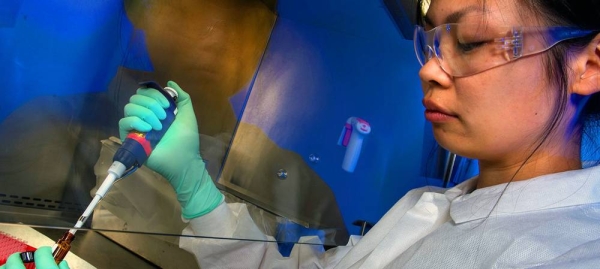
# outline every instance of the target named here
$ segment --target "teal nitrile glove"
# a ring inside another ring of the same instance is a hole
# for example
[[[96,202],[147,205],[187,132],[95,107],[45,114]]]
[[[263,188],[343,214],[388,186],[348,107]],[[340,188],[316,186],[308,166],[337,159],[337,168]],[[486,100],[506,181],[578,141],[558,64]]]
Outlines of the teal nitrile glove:
[[[169,81],[166,85],[176,90],[178,94],[177,103],[177,114],[172,124],[146,161],[146,165],[166,178],[176,191],[177,198],[182,208],[183,218],[190,219],[209,213],[223,201],[224,197],[214,184],[206,169],[200,154],[198,126],[189,94],[183,91],[175,82]],[[160,121],[166,117],[165,109],[169,106],[168,101],[165,96],[155,89],[140,88],[130,99],[130,103],[125,106],[125,117],[119,121],[121,140],[124,140],[128,133],[133,130],[141,132],[147,132],[153,129],[157,131],[163,129]]]
[[[56,264],[52,255],[51,247],[45,246],[41,247],[34,252],[34,257],[35,265],[36,269],[70,269],[66,261],[61,261],[59,265]],[[20,252],[17,252],[10,255],[7,259],[6,263],[0,267],[0,269],[25,269],[25,266],[20,256]]]

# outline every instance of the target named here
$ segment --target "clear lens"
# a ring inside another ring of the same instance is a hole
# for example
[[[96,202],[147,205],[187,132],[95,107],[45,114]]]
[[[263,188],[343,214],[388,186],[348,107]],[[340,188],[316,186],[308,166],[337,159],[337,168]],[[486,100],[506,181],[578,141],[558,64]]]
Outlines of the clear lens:
[[[511,28],[503,27],[492,29],[482,26],[450,24],[443,27],[445,30],[437,30],[440,42],[436,47],[439,48],[439,55],[443,55],[440,60],[442,68],[451,75],[456,76],[466,76],[481,72],[497,66],[502,65],[514,59],[511,54],[513,48],[503,47],[496,39],[511,37],[512,33]]]
[[[424,39],[424,32],[422,27],[420,26],[416,26],[415,29],[413,39],[415,52],[417,59],[421,65],[422,66],[426,63],[429,57],[427,57],[426,52],[429,51],[427,47],[427,43]]]
[[[441,68],[447,73],[456,77],[469,76],[507,63],[521,57],[545,51],[557,43],[564,40],[583,36],[594,32],[586,30],[581,30],[568,27],[489,27],[485,25],[453,24],[445,24],[428,31],[419,26],[415,28],[414,40],[415,52],[420,63],[424,65],[429,59],[435,55]]]

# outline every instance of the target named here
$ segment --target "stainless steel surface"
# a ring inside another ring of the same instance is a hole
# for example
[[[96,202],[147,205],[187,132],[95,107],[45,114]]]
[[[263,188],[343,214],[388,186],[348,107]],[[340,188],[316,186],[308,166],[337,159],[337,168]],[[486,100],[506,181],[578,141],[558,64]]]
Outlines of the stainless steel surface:
[[[160,237],[174,237],[172,236],[163,236],[129,233],[103,232],[97,233],[103,236],[120,246],[124,249],[131,252],[135,257],[129,257],[122,255],[129,260],[137,262],[135,258],[141,261],[146,261],[146,263],[156,267],[147,267],[150,268],[178,269],[181,268],[192,269],[199,268],[194,256],[188,252],[182,249],[176,244],[167,242],[172,239],[165,239]],[[127,267],[120,268],[146,268],[144,267]],[[100,267],[103,268],[118,268],[116,267]]]
[[[226,187],[227,191],[266,210],[289,219],[307,228],[324,230],[327,235],[324,243],[330,245],[344,245],[348,239],[348,232],[334,194],[329,186],[299,154],[278,146],[259,127],[249,124],[241,123],[238,128],[218,183]]]
[[[448,187],[448,185],[451,181],[452,180],[453,172],[456,162],[457,155],[455,153],[449,152],[448,153],[448,154],[445,167],[443,181],[443,187]]]

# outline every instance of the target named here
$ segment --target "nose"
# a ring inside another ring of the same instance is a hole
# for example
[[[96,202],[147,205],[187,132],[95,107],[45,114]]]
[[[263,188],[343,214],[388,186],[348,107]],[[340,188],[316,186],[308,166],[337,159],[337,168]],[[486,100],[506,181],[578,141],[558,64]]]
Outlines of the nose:
[[[446,73],[441,67],[437,59],[431,59],[436,57],[431,54],[425,56],[428,58],[419,71],[419,76],[421,80],[424,89],[428,89],[434,87],[440,87],[445,88],[450,87],[452,83],[453,77]]]

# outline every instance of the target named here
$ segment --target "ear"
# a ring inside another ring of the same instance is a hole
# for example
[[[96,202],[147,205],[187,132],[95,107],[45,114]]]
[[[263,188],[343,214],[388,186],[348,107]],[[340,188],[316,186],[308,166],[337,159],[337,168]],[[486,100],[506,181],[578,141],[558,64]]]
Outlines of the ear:
[[[577,64],[575,75],[572,87],[574,93],[585,96],[593,94],[600,91],[600,34],[598,34],[581,53],[576,60]]]

